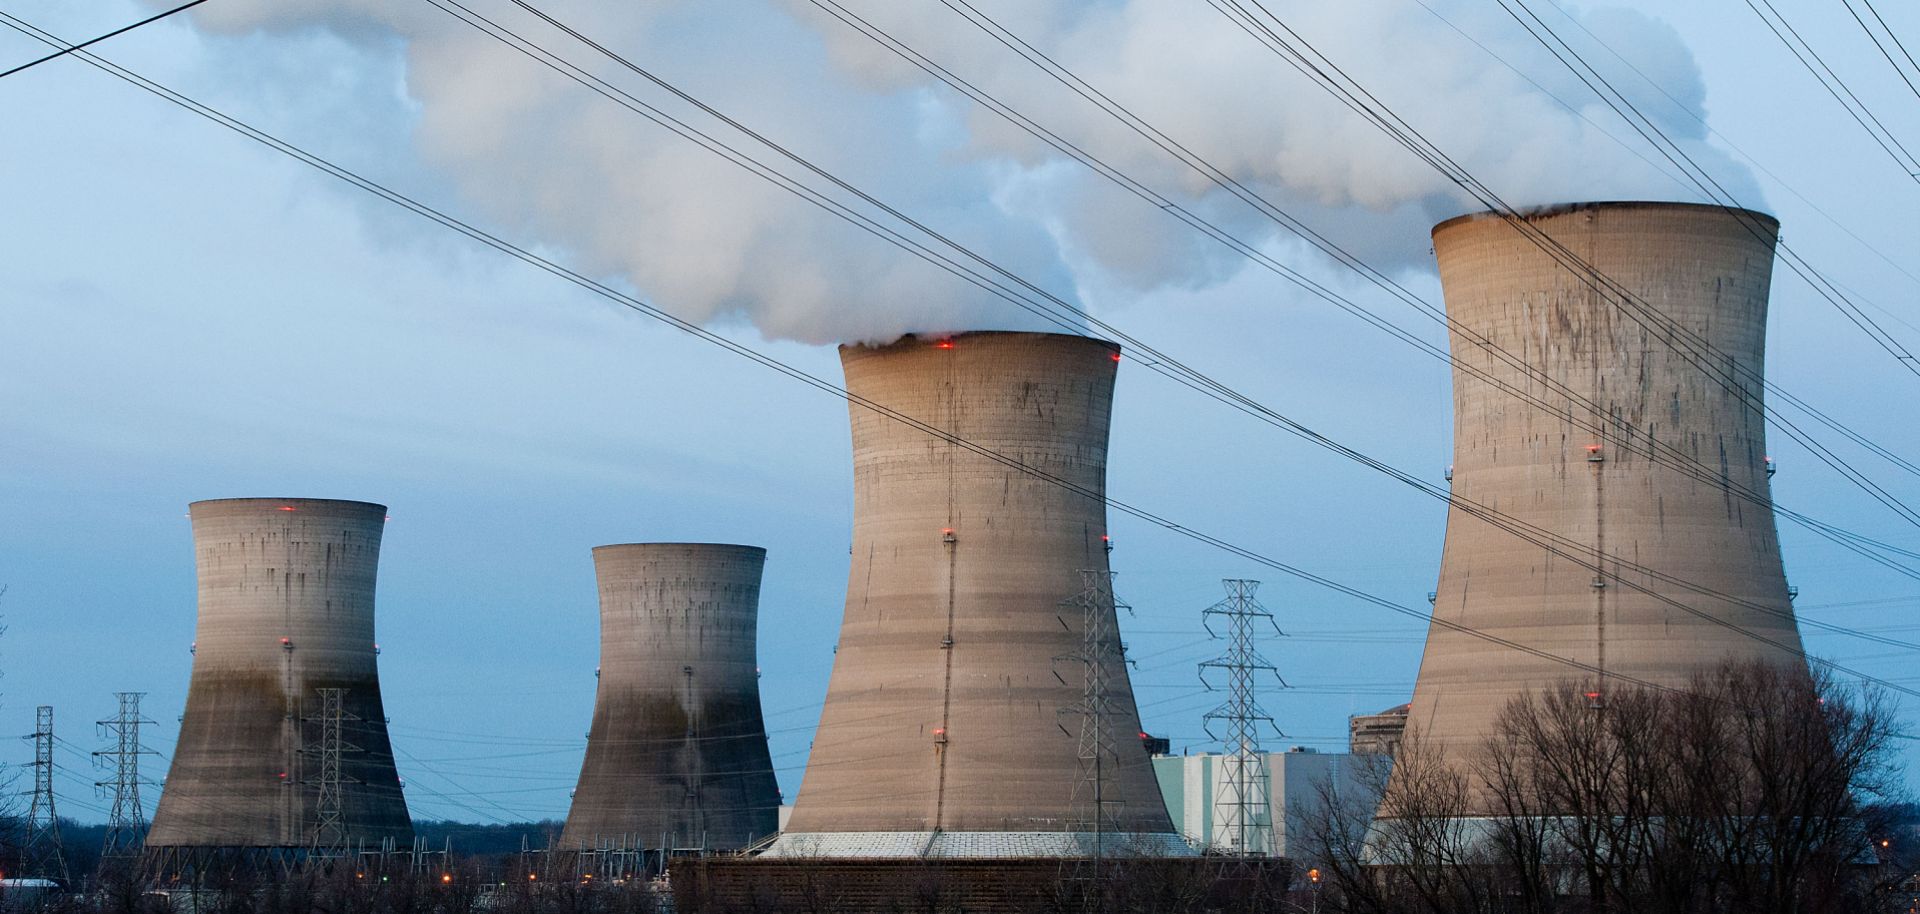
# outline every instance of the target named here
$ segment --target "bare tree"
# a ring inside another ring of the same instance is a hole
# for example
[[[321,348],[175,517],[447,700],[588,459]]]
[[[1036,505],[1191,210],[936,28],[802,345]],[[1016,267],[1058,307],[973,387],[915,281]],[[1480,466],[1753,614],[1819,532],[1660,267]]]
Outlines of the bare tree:
[[[1826,670],[1761,663],[1728,663],[1702,672],[1680,689],[1609,687],[1566,681],[1510,703],[1469,771],[1446,766],[1411,733],[1389,775],[1370,774],[1385,794],[1376,813],[1324,791],[1319,811],[1305,823],[1329,910],[1372,914],[1482,912],[1545,914],[1744,912],[1779,914],[1904,910],[1915,862],[1893,829],[1907,809],[1895,758],[1896,720],[1882,692],[1840,686]]]

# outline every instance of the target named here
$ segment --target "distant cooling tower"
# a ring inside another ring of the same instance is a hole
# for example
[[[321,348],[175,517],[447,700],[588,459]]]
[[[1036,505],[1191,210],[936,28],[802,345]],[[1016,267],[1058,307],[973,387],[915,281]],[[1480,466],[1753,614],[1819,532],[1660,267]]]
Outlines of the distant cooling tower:
[[[601,666],[589,744],[560,846],[566,849],[618,847],[739,849],[776,831],[780,801],[763,722],[756,663],[757,613],[765,549],[738,545],[659,543],[600,546],[593,550],[601,608]]]
[[[199,610],[189,695],[172,764],[147,839],[148,849],[239,849],[325,847],[392,838],[404,846],[413,833],[390,748],[377,674],[374,611],[376,569],[386,510],[378,504],[318,499],[219,499],[190,505],[198,578]]]
[[[1434,616],[1622,676],[1672,686],[1729,658],[1802,662],[1770,502],[1759,376],[1777,221],[1758,213],[1684,204],[1601,203],[1566,206],[1528,215],[1525,221],[1676,326],[1709,342],[1716,354],[1702,358],[1717,373],[1752,372],[1725,386],[1591,286],[1592,278],[1563,265],[1493,213],[1459,217],[1435,227],[1433,241],[1454,333],[1455,454],[1452,493],[1570,540],[1569,557],[1557,557],[1456,507],[1449,517]],[[1409,732],[1461,763],[1480,749],[1508,700],[1566,679],[1587,681],[1601,703],[1610,680],[1434,624],[1430,631],[1410,711]],[[1573,394],[1550,387],[1464,337],[1483,336]],[[1547,403],[1528,403],[1495,385],[1509,385]],[[1743,631],[1702,618],[1660,599],[1671,600]],[[1674,467],[1685,457],[1696,477]]]
[[[972,857],[1079,856],[1092,849],[1094,784],[1081,750],[1083,667],[1063,658],[1082,653],[1084,571],[1103,581],[1108,570],[1104,475],[1117,346],[1083,337],[1030,333],[971,333],[939,341],[911,337],[885,347],[842,346],[842,358],[850,393],[1015,461],[1034,472],[1014,468],[855,402],[851,403],[855,512],[848,597],[829,691],[799,796],[786,829],[767,857]],[[1126,670],[1113,643],[1105,672],[1111,709],[1102,722],[1113,738],[1099,775],[1108,847],[1164,854],[1191,853],[1174,832],[1145,752]],[[1099,600],[1105,630],[1114,631],[1111,601]]]

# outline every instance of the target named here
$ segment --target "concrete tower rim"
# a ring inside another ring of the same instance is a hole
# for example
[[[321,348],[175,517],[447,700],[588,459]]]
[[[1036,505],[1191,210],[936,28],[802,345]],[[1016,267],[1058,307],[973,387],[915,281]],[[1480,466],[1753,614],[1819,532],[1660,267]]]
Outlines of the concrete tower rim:
[[[1758,219],[1769,225],[1777,235],[1780,224],[1779,219],[1770,213],[1743,207],[1684,201],[1632,200],[1617,200],[1561,202],[1517,209],[1518,218],[1534,222],[1580,212],[1615,209],[1698,210],[1708,214],[1744,216]],[[1504,220],[1509,215],[1499,210],[1479,210],[1458,215],[1435,223],[1430,232],[1430,237],[1437,238],[1441,233],[1465,224],[1495,219]]]
[[[757,552],[764,556],[768,551],[766,547],[741,543],[660,541],[658,542],[631,542],[603,544],[591,547],[591,552],[597,554],[604,550],[611,552],[639,552],[660,549],[685,548],[720,550],[735,550],[745,552]]]
[[[999,330],[969,330],[949,332],[917,331],[903,334],[889,342],[864,342],[842,343],[837,347],[843,358],[850,354],[878,353],[912,342],[937,342],[973,339],[1021,337],[1066,340],[1081,340],[1102,346],[1115,354],[1123,350],[1121,343],[1086,334],[1043,331]]]
[[[227,506],[234,507],[267,504],[287,505],[291,504],[330,505],[345,508],[365,508],[374,509],[384,513],[389,510],[388,506],[378,503],[354,499],[302,497],[230,497],[198,500],[188,503],[189,510],[205,507]]]

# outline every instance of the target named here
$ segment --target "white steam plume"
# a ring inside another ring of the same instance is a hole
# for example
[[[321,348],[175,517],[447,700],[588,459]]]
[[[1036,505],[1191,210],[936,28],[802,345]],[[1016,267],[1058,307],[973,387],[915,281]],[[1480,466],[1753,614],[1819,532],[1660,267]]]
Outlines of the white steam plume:
[[[583,270],[627,278],[646,298],[698,322],[747,317],[767,336],[813,342],[887,339],[907,331],[1043,327],[1039,321],[827,215],[525,58],[422,0],[223,0],[192,12],[205,32],[283,37],[321,29],[374,51],[404,54],[405,91],[417,106],[414,149],[467,203],[510,230],[565,250]],[[541,8],[857,185],[1067,299],[1084,287],[1130,293],[1219,282],[1245,261],[968,102],[805,0],[609,4],[553,0]],[[1422,267],[1431,222],[1475,207],[1459,189],[1310,83],[1202,0],[994,0],[977,6],[1172,137],[1382,268]],[[1272,11],[1469,170],[1518,205],[1599,199],[1698,199],[1586,89],[1499,10],[1469,0],[1266,0]],[[849,9],[1104,159],[1253,243],[1271,245],[1295,263],[1311,260],[1288,235],[1066,91],[936,0],[844,0]],[[1747,205],[1760,203],[1749,175],[1704,141],[1704,85],[1687,49],[1670,27],[1630,10],[1600,9],[1549,20]],[[474,0],[468,5],[762,160],[780,160],[502,0]],[[1585,34],[1618,49],[1665,91],[1660,95]],[[1456,26],[1541,84],[1536,86],[1454,31]],[[1594,124],[1634,142],[1625,149]],[[1569,113],[1549,93],[1580,107]]]

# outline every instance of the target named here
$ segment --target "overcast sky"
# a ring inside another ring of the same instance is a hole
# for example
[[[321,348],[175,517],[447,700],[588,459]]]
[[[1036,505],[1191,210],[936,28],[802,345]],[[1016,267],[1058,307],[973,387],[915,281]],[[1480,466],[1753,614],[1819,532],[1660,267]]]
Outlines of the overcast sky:
[[[564,816],[591,712],[598,631],[590,547],[637,540],[735,541],[769,548],[760,642],[765,708],[782,787],[794,797],[826,685],[844,590],[851,493],[845,404],[465,239],[70,58],[0,80],[0,614],[0,734],[30,733],[35,704],[57,706],[62,813],[101,818],[85,757],[118,689],[147,692],[148,744],[168,757],[190,672],[195,580],[186,503],[203,498],[280,495],[361,499],[390,506],[378,591],[383,690],[414,816],[488,821]],[[1032,320],[549,71],[422,0],[217,1],[97,46],[102,56],[293,143],[825,378],[839,377],[832,341],[1032,324]],[[800,0],[543,6],[705,102],[1029,280],[1344,443],[1436,480],[1451,458],[1446,367],[1125,195]],[[1908,347],[1920,351],[1914,181],[1827,95],[1741,0],[1601,6],[1530,0],[1744,203],[1779,215],[1785,238]],[[1168,133],[1438,303],[1425,229],[1470,207],[1441,177],[1378,136],[1201,0],[994,1],[979,7]],[[1480,0],[1269,3],[1363,85],[1518,205],[1608,198],[1695,199],[1646,145],[1492,4]],[[1441,553],[1443,506],[1122,362],[1109,473],[1114,497],[1424,611]],[[1219,652],[1199,626],[1224,577],[1255,577],[1289,637],[1264,645],[1293,688],[1263,697],[1293,745],[1341,749],[1347,719],[1409,698],[1425,625],[1270,572],[1118,515],[1114,561],[1147,729],[1207,749],[1196,663]],[[935,0],[845,0],[890,33],[1177,202],[1430,341],[1439,329],[1178,167]],[[1767,366],[1771,380],[1900,455],[1920,454],[1919,380],[1784,269],[1775,281]],[[1805,617],[1920,641],[1920,584],[1783,525],[1787,567]],[[1787,0],[1778,6],[1893,132],[1920,150],[1920,103],[1836,0]],[[1778,502],[1911,550],[1920,532],[1776,434]],[[731,144],[740,136],[501,0],[471,7]],[[126,1],[16,0],[4,10],[70,41],[99,35],[159,8]],[[1920,686],[1912,651],[1809,630],[1808,649],[1906,687]],[[1920,481],[1823,431],[1821,438],[1897,496],[1920,500]],[[1920,8],[1879,3],[1893,31],[1920,50]],[[46,52],[42,45],[0,28],[0,70]]]

